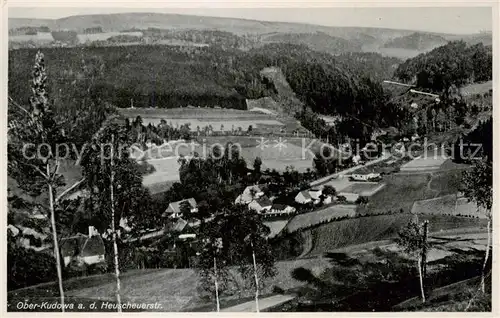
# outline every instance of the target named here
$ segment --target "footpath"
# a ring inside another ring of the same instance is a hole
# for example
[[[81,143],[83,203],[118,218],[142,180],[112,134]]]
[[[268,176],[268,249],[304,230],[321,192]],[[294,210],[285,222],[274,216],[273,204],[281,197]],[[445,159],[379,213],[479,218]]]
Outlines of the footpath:
[[[292,300],[297,296],[293,295],[276,295],[268,297],[259,299],[259,310],[262,311],[287,302]],[[256,312],[256,306],[255,299],[238,305],[222,309],[221,312]]]

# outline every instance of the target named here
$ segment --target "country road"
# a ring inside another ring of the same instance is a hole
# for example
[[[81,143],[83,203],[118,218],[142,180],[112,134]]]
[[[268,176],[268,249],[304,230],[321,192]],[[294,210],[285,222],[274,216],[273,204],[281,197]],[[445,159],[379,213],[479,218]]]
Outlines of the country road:
[[[330,179],[339,177],[354,172],[354,171],[363,167],[367,167],[378,163],[388,159],[391,157],[391,154],[387,152],[383,152],[385,153],[380,157],[374,160],[367,162],[363,165],[357,165],[353,167],[340,171],[322,178],[316,180],[310,183],[311,187],[317,186],[325,183],[329,181]]]
[[[267,309],[287,302],[292,300],[297,296],[293,295],[276,295],[268,297],[259,299],[259,306],[260,312]],[[255,299],[238,305],[222,309],[221,312],[256,312],[256,306]]]

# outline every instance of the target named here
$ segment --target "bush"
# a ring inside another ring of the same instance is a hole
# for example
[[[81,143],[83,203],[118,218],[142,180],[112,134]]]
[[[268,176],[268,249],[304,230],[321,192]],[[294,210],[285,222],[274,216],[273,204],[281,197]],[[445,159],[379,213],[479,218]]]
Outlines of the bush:
[[[337,196],[337,200],[340,204],[341,203],[347,202],[347,198],[344,196]]]
[[[369,200],[368,199],[368,198],[364,196],[361,196],[357,198],[355,202],[357,204],[367,204]]]
[[[285,290],[278,286],[274,285],[272,291],[273,293],[280,294],[284,294],[285,292]]]
[[[87,275],[94,275],[103,274],[107,272],[108,268],[106,262],[99,262],[101,263],[92,264],[87,266]]]
[[[56,280],[56,271],[55,258],[50,253],[38,252],[26,249],[17,245],[14,238],[10,236],[9,237],[7,260],[7,266],[8,270],[7,274],[8,278],[7,285],[8,290],[11,290]]]

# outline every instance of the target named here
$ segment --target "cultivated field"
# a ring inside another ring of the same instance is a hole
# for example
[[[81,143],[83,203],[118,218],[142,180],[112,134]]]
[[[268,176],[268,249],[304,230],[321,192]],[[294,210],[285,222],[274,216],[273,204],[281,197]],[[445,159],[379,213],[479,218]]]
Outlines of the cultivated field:
[[[156,126],[160,124],[161,120],[165,120],[170,126],[177,127],[188,123],[191,131],[197,131],[197,126],[202,130],[206,127],[211,126],[214,131],[236,131],[240,129],[246,132],[251,125],[254,128],[259,128],[259,125],[265,126],[280,127],[284,124],[277,120],[275,116],[242,110],[209,108],[178,108],[168,109],[146,108],[123,108],[118,110],[121,115],[134,121],[137,116],[141,116],[144,125],[152,124]]]
[[[385,187],[385,184],[381,183],[367,182],[353,182],[346,188],[341,191],[343,192],[359,194],[361,196],[370,196],[381,190]]]
[[[480,218],[486,218],[486,214],[484,209],[479,209],[475,203],[469,201],[465,198],[460,198],[455,194],[451,194],[431,199],[419,201],[415,202],[412,208],[412,213],[417,214],[425,214],[448,215],[466,216]]]
[[[384,215],[356,218],[333,222],[325,224],[310,230],[312,234],[313,247],[308,255],[319,255],[336,249],[358,244],[395,238],[399,230],[413,219],[414,215],[407,213],[402,214]],[[428,220],[430,225],[430,232],[438,232],[452,229],[467,228],[476,228],[481,230],[485,230],[486,220],[461,217],[440,215],[419,215],[419,221]]]
[[[307,228],[321,223],[330,221],[334,219],[346,217],[355,217],[355,205],[334,205],[329,207],[319,210],[307,213],[297,215],[289,221],[286,227],[286,231],[289,233],[295,232],[301,229]]]
[[[118,108],[119,113],[123,116],[134,120],[137,116],[141,116],[143,118],[153,118],[164,119],[168,122],[170,118],[185,119],[218,119],[220,120],[233,118],[244,119],[273,119],[274,116],[245,110],[231,109],[196,107],[192,108],[186,107],[182,108]]]
[[[122,273],[121,288],[122,302],[148,303],[147,304],[158,302],[161,306],[160,311],[196,311],[201,307],[206,311],[215,311],[214,301],[208,301],[202,298],[199,287],[199,277],[194,269],[148,269],[146,270],[138,270]],[[86,304],[95,301],[98,305],[104,301],[114,302],[115,296],[115,288],[114,275],[110,274],[74,279],[69,283],[65,282],[67,301],[72,301],[77,304],[83,299]],[[292,289],[305,284],[290,277],[291,273],[295,268],[302,267],[307,268],[318,275],[326,268],[330,266],[328,260],[314,259],[302,259],[291,261],[276,262],[277,275],[273,278],[262,281],[261,297],[272,294],[273,287],[277,286],[285,290]],[[9,310],[13,310],[11,306],[21,300],[36,303],[58,298],[56,283],[40,285],[39,289],[35,286],[27,289],[10,292],[8,296]],[[254,294],[254,289],[247,286],[241,286],[242,280],[235,269],[231,274],[233,283],[232,292],[221,295],[221,304],[222,308],[248,301]]]
[[[460,188],[461,170],[452,170],[448,171],[439,171],[435,173],[401,174],[395,174],[384,177],[384,183],[387,185],[380,191],[371,196],[367,204],[358,207],[358,214],[383,214],[390,211],[398,213],[401,208],[405,213],[410,212],[415,201],[425,200],[449,194],[453,194],[458,192]]]
[[[225,146],[229,142],[240,145],[242,157],[246,160],[248,167],[252,167],[256,157],[260,157],[262,160],[261,170],[272,169],[279,171],[284,171],[287,166],[292,166],[298,171],[303,172],[307,169],[313,169],[312,163],[314,150],[319,148],[321,142],[315,142],[310,148],[311,152],[305,149],[312,140],[305,138],[279,137],[268,137],[228,136],[223,136],[219,137],[201,137],[199,143],[206,148],[205,152],[209,153],[211,145],[218,144]],[[204,151],[202,146],[199,151]]]
[[[145,175],[143,178],[143,184],[147,187],[166,182],[170,182],[179,181],[179,171],[180,165],[176,157],[172,157],[174,158],[156,159],[148,160],[148,163],[152,165],[156,170],[151,174]]]
[[[462,95],[467,96],[473,95],[476,94],[483,94],[488,92],[493,89],[492,82],[491,80],[486,82],[480,83],[476,83],[468,85],[460,89]]]
[[[401,166],[401,172],[422,172],[439,170],[441,166],[447,159],[440,156],[436,156],[428,155],[430,156],[423,157],[423,156],[415,159]]]

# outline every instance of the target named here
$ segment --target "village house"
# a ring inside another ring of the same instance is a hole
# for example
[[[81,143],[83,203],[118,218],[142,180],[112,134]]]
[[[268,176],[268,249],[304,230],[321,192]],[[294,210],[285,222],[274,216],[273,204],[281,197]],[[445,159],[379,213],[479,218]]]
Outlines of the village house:
[[[250,202],[248,205],[248,208],[255,211],[259,213],[262,213],[271,209],[272,203],[266,196],[264,196]]]
[[[100,263],[105,261],[105,246],[101,236],[100,235],[93,226],[89,226],[89,230],[88,235],[79,233],[73,236],[64,238],[62,239],[60,244],[61,254],[63,258],[64,264],[66,266],[71,263],[72,260],[76,260],[86,265],[90,265]]]
[[[264,193],[261,188],[257,185],[251,185],[253,186],[248,186],[244,189],[243,193],[236,198],[235,203],[236,204],[248,204],[254,200],[259,198],[263,196],[265,194]]]
[[[329,204],[333,202],[333,197],[330,195],[326,195],[328,196],[323,195],[323,204]]]
[[[313,201],[313,200],[308,191],[306,190],[299,192],[295,197],[295,202],[299,203],[300,204],[307,204]]]
[[[321,189],[317,188],[312,188],[308,190],[308,192],[310,196],[313,200],[315,204],[319,203],[321,201],[322,191]]]
[[[191,214],[192,213],[196,213],[198,212],[197,203],[194,198],[190,198],[188,199],[182,200],[170,203],[168,207],[165,211],[162,216],[165,217],[174,218],[178,218],[182,217],[182,205],[186,203],[189,204]]]

